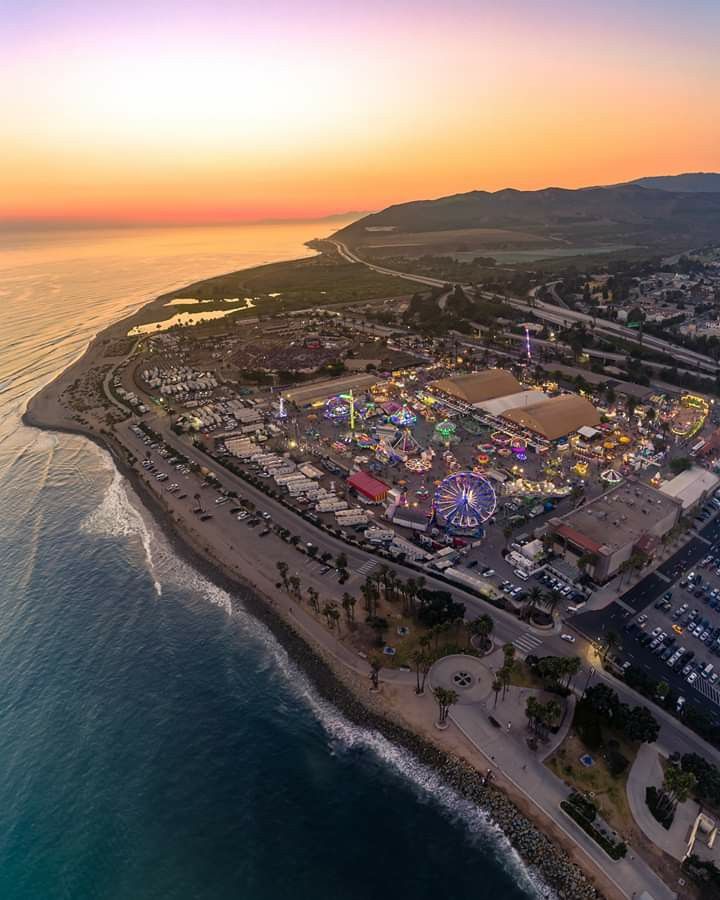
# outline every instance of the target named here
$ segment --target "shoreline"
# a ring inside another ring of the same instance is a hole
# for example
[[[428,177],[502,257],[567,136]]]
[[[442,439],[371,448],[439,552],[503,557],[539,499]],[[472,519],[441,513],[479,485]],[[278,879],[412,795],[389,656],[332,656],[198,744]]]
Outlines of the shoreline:
[[[471,748],[449,750],[407,722],[383,691],[371,696],[366,682],[310,640],[281,613],[270,596],[245,576],[231,571],[206,548],[201,548],[189,533],[178,525],[123,457],[122,445],[111,436],[61,415],[59,395],[75,375],[100,359],[101,348],[133,320],[162,304],[167,295],[161,295],[98,333],[87,346],[83,354],[29,400],[21,421],[30,427],[88,438],[99,448],[108,452],[118,472],[128,480],[142,505],[171,544],[173,550],[216,585],[234,597],[242,591],[242,603],[251,615],[263,622],[322,697],[355,725],[377,731],[393,744],[398,745],[439,776],[444,783],[485,812],[491,824],[498,826],[533,875],[537,875],[561,898],[617,897],[622,895],[607,876],[589,861],[580,847],[560,831],[500,774],[489,787],[469,757]],[[385,692],[393,689],[385,682]],[[595,885],[602,885],[602,894]]]

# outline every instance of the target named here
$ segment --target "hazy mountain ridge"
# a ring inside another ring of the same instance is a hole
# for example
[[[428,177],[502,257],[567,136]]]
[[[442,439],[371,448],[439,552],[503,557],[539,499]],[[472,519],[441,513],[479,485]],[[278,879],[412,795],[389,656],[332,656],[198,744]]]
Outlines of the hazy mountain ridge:
[[[476,191],[439,198],[398,204],[363,218],[339,231],[338,236],[355,244],[367,242],[369,236],[382,241],[381,235],[413,234],[461,229],[522,229],[536,234],[571,240],[586,240],[592,236],[632,238],[649,244],[673,241],[700,242],[720,238],[720,174],[697,173],[675,176],[663,176],[615,185],[570,189],[552,187],[534,191],[525,191],[508,188],[496,192]],[[682,189],[672,190],[673,183]]]

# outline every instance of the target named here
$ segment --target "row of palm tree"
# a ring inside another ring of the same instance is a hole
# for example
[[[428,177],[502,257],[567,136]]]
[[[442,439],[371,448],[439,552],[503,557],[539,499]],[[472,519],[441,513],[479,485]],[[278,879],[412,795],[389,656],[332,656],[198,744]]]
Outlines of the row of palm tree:
[[[495,695],[494,704],[494,709],[497,705],[498,699],[501,690],[503,702],[510,684],[514,667],[514,661],[516,649],[512,643],[507,643],[502,647],[504,660],[500,669],[496,671],[492,684],[492,689]]]
[[[556,700],[552,699],[544,703],[540,702],[537,698],[530,696],[527,701],[526,708],[526,714],[533,731],[537,736],[541,736],[556,723],[562,712],[562,708]]]

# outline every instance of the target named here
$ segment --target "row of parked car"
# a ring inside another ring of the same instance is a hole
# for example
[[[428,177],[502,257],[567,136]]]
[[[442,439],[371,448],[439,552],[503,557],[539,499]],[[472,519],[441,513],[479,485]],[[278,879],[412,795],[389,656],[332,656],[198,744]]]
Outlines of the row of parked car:
[[[538,576],[538,580],[550,591],[564,598],[570,603],[577,605],[581,605],[586,602],[585,596],[581,593],[554,576],[550,572],[544,571]]]
[[[717,491],[712,499],[706,503],[700,512],[696,515],[695,520],[698,524],[708,521],[713,516],[717,513],[720,508],[720,491]]]
[[[648,633],[642,631],[643,623],[636,621],[627,626],[627,630],[632,633],[641,645],[645,646],[662,660],[677,674],[682,675],[690,685],[694,684],[700,676],[709,680],[710,684],[715,684],[720,677],[715,670],[714,664],[695,660],[696,653],[683,646],[676,646],[678,639],[676,635],[666,633],[658,626]]]

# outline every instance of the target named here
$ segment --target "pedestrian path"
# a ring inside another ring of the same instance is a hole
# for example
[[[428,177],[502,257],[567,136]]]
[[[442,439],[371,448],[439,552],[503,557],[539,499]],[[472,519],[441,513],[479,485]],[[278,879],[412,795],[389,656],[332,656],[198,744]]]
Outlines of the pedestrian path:
[[[364,576],[370,575],[377,567],[378,565],[377,561],[373,559],[369,559],[353,570],[358,574]]]
[[[513,640],[512,643],[518,650],[526,654],[526,655],[534,652],[539,645],[543,643],[544,638],[539,637],[529,632],[526,632]]]
[[[693,686],[702,694],[716,704],[720,706],[720,691],[701,676],[698,678]]]

